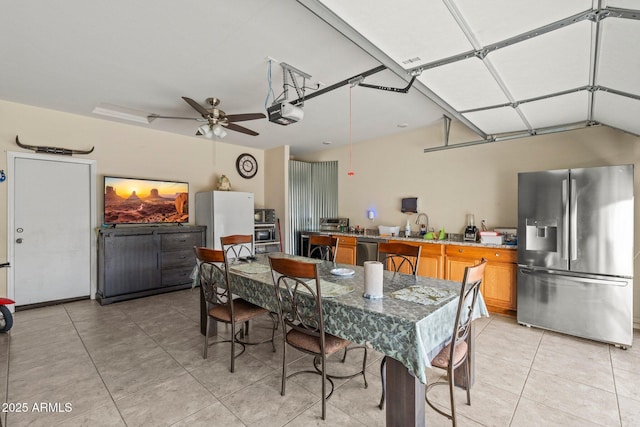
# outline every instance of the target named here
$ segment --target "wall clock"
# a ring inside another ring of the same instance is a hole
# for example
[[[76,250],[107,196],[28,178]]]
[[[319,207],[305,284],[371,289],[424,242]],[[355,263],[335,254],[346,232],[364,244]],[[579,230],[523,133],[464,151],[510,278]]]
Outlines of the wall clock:
[[[246,153],[244,153],[237,157],[236,164],[236,168],[238,173],[244,178],[248,179],[253,178],[256,174],[258,169],[258,165],[257,161],[253,155]]]

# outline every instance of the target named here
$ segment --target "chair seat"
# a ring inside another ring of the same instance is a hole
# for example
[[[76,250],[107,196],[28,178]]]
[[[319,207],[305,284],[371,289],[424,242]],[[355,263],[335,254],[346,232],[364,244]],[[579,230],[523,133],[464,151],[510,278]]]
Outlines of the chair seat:
[[[438,367],[443,369],[447,369],[450,361],[451,343],[443,348],[433,359],[431,362],[432,366]],[[468,349],[467,343],[463,341],[459,343],[455,349],[454,354],[454,361],[453,365],[455,366],[462,361],[466,354]]]
[[[240,298],[233,299],[235,320],[237,322],[244,322],[264,313],[268,313],[267,309],[260,307]],[[229,323],[231,322],[231,313],[228,305],[218,305],[211,308],[208,313],[212,317],[221,321]]]
[[[315,353],[321,354],[320,338],[295,330],[291,330],[286,334],[286,339],[289,344],[299,349]],[[346,347],[350,344],[350,341],[329,334],[325,334],[325,354],[330,355]]]

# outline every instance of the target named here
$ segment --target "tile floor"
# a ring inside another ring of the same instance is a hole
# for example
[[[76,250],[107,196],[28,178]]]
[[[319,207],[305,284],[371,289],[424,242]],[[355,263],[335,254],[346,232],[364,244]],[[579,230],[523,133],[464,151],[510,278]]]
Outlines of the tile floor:
[[[327,422],[320,420],[320,385],[318,376],[301,375],[288,382],[286,397],[279,396],[281,345],[274,354],[268,344],[251,347],[237,360],[235,374],[229,373],[229,344],[212,345],[207,361],[202,359],[202,338],[199,332],[199,291],[187,290],[103,306],[91,301],[82,301],[16,313],[11,338],[8,392],[8,403],[26,403],[27,412],[6,414],[8,427],[27,426],[302,426],[319,425],[342,426],[384,426],[384,412],[376,409],[380,391],[379,364],[381,355],[373,352],[369,355],[368,388],[364,390],[361,376],[338,383],[334,396],[329,400]],[[570,426],[640,426],[640,344],[625,351],[611,346],[519,326],[514,319],[495,315],[477,322],[476,383],[472,391],[472,406],[466,406],[464,391],[457,390],[459,424],[463,426],[534,426],[547,425]],[[295,367],[310,366],[309,356],[289,352],[287,360]],[[428,425],[447,426],[450,422],[427,408]],[[268,332],[266,320],[252,324],[252,337],[261,336]],[[334,360],[331,369],[354,368],[357,357],[350,357],[346,367]],[[433,389],[435,400],[447,401],[446,388]],[[51,404],[35,412],[32,405]],[[640,336],[636,330],[636,344]]]

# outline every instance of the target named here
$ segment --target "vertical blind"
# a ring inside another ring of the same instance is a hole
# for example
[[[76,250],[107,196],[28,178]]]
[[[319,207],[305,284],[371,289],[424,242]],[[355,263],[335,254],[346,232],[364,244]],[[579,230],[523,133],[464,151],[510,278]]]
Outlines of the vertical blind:
[[[293,253],[299,253],[300,239],[300,231],[315,230],[319,228],[319,222],[321,217],[336,217],[338,213],[338,161],[322,162],[304,162],[291,160],[289,164],[289,200],[291,225],[289,229],[288,246]]]

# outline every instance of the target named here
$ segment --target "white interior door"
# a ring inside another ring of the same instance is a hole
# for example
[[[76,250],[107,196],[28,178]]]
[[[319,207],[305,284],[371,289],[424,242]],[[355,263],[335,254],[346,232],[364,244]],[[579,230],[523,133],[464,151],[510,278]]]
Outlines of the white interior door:
[[[95,180],[92,161],[78,161],[74,159],[60,159],[50,156],[16,156],[13,160],[13,205],[13,211],[10,215],[10,250],[13,254],[12,269],[14,297],[17,306],[87,296],[92,293],[92,269],[94,229]]]

